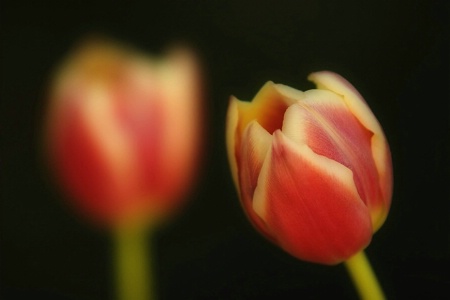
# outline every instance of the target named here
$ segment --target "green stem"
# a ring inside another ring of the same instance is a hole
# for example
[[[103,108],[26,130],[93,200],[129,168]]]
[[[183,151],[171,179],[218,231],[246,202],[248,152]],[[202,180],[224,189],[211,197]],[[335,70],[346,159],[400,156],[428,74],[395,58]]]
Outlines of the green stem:
[[[117,300],[151,300],[155,299],[153,293],[153,287],[151,267],[151,252],[149,248],[149,244],[147,239],[148,229],[139,225],[135,227],[125,227],[117,228],[115,232],[115,259],[117,287]]]
[[[351,279],[352,279],[361,299],[368,300],[382,300],[386,299],[369,262],[366,256],[363,251],[361,251],[346,261],[345,264],[350,275]]]

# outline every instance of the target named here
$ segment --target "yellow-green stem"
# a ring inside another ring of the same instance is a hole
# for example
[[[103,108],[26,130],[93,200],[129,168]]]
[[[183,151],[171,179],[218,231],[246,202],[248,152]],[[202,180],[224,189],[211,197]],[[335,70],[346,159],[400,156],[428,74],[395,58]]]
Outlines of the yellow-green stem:
[[[369,262],[364,252],[361,251],[346,261],[345,264],[350,275],[351,279],[352,279],[361,299],[366,300],[382,300],[386,299]]]
[[[133,227],[120,227],[115,230],[115,259],[117,290],[117,300],[151,300],[155,299],[153,286],[151,266],[151,250],[149,246],[148,236],[149,232],[145,226],[135,226]]]

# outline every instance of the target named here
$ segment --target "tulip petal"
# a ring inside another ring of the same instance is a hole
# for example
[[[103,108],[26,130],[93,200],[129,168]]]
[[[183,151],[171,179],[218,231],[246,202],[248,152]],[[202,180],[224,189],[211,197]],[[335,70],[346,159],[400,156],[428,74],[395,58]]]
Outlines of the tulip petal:
[[[161,158],[165,167],[167,178],[171,178],[171,180],[165,180],[164,189],[165,194],[172,194],[174,199],[180,199],[181,197],[191,185],[191,178],[195,177],[193,173],[199,163],[201,145],[204,135],[202,131],[203,115],[201,82],[200,69],[195,56],[189,51],[182,49],[175,49],[166,60],[162,66],[159,74],[160,82],[160,89],[163,93],[161,102],[163,111],[165,115],[165,120],[164,124],[165,128],[163,137],[164,145],[164,154]],[[179,189],[174,189],[175,185]]]
[[[232,96],[230,100],[227,114],[226,137],[228,156],[233,177],[234,182],[239,191],[238,174],[237,176],[238,163],[237,159],[238,153],[241,149],[240,145],[244,132],[249,124],[255,120],[270,134],[277,129],[281,129],[283,121],[284,114],[286,110],[291,104],[295,103],[295,100],[284,97],[274,83],[269,81],[264,85],[251,102],[241,101]]]
[[[257,121],[252,121],[245,131],[238,157],[239,166],[239,178],[241,190],[240,195],[241,201],[244,208],[250,219],[256,227],[268,235],[268,230],[263,222],[253,209],[253,195],[257,185],[260,172],[262,166],[272,142],[272,135],[267,132]]]
[[[124,131],[117,123],[114,119],[114,109],[110,100],[111,97],[104,88],[98,88],[92,87],[84,105],[79,108],[83,110],[83,115],[84,119],[81,123],[85,124],[86,128],[90,131],[90,135],[97,144],[98,150],[101,154],[100,155],[114,167],[113,174],[123,174],[130,165],[131,150],[129,146],[129,142]]]
[[[378,175],[372,155],[371,146],[371,140],[373,133],[361,125],[338,95],[326,90],[309,90],[303,94],[303,99],[287,110],[283,126],[283,133],[299,145],[307,144],[315,152],[342,164],[353,171],[354,181],[361,198],[370,210],[379,206],[377,202],[382,198],[380,188],[378,184]]]
[[[239,109],[238,107],[239,114],[238,135],[240,137],[247,126],[251,121],[255,120],[271,134],[277,129],[281,129],[284,113],[289,106],[296,102],[295,100],[283,96],[277,87],[277,85],[269,81],[264,85],[251,102],[238,101]]]
[[[284,97],[291,100],[292,102],[292,104],[296,102],[305,98],[304,92],[293,88],[289,86],[282,84],[276,84],[275,87],[280,94]]]
[[[272,135],[267,132],[256,120],[250,123],[245,132],[242,140],[239,163],[241,186],[245,181],[244,185],[248,185],[253,197],[253,192],[256,187],[259,174],[263,163],[272,142]]]
[[[267,224],[273,234],[273,238],[288,252],[301,259],[326,264],[336,264],[348,258],[369,244],[372,234],[372,227],[368,208],[360,198],[355,186],[351,170],[336,161],[315,153],[307,145],[299,146],[288,138],[280,131],[275,131],[273,145],[262,168],[254,198],[254,205],[255,211]]]
[[[51,134],[52,144],[52,151],[62,182],[71,192],[81,209],[95,219],[108,223],[119,215],[125,215],[129,213],[123,209],[128,206],[125,201],[134,201],[125,197],[134,188],[133,183],[136,175],[132,172],[131,150],[125,134],[113,119],[113,108],[108,98],[110,97],[104,88],[98,86],[90,89],[73,90],[69,88],[64,95],[59,95],[67,102],[65,107],[57,106],[53,112],[53,122],[57,122],[60,126],[52,126]],[[80,99],[87,100],[80,106]]]
[[[329,90],[343,96],[343,99],[351,111],[363,126],[374,133],[372,140],[372,153],[379,176],[379,179],[382,196],[376,201],[377,205],[373,207],[372,217],[374,221],[374,230],[376,231],[383,223],[387,215],[390,205],[392,194],[392,165],[389,147],[380,125],[361,95],[346,79],[335,73],[326,71],[309,74],[308,79],[316,84],[318,89]]]
[[[135,56],[131,57],[129,62],[116,91],[119,118],[122,124],[127,130],[128,135],[133,136],[135,155],[140,163],[136,170],[140,172],[141,188],[140,194],[166,199],[163,201],[152,201],[156,204],[161,204],[166,207],[171,206],[173,201],[179,201],[180,195],[184,194],[190,183],[189,178],[197,162],[200,136],[199,132],[201,119],[199,110],[200,104],[199,77],[194,58],[180,50],[170,58],[157,62]],[[142,202],[149,202],[143,198]]]

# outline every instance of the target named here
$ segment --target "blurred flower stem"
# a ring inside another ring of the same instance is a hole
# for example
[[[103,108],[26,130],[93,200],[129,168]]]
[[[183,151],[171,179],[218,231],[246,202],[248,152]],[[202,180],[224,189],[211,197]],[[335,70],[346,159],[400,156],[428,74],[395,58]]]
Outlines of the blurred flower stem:
[[[117,292],[117,300],[155,300],[152,270],[152,253],[150,247],[151,242],[147,239],[153,231],[145,226],[122,226],[115,229],[115,255],[114,260],[116,268]]]
[[[386,299],[376,277],[368,260],[364,252],[361,251],[355,255],[347,260],[345,264],[352,280],[358,292],[361,299],[368,300],[381,300]]]

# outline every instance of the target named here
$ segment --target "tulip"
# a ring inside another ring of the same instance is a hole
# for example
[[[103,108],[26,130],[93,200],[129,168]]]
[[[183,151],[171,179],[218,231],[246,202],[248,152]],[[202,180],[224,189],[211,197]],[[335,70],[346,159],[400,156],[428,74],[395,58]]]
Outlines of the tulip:
[[[105,226],[114,233],[118,299],[147,300],[154,297],[150,273],[151,256],[146,237],[152,227],[174,213],[182,203],[195,178],[202,138],[200,76],[197,63],[191,52],[179,48],[162,59],[152,59],[116,43],[95,40],[83,45],[69,58],[57,73],[52,86],[46,130],[46,143],[48,155],[58,179],[62,186],[68,193],[73,204],[82,214],[98,225]]]
[[[309,78],[318,88],[303,92],[284,85],[267,82],[250,103],[231,97],[227,118],[227,147],[232,174],[243,208],[254,226],[270,240],[295,257],[310,262],[332,265],[345,261],[362,250],[370,243],[373,233],[378,230],[385,220],[390,206],[392,190],[392,166],[389,148],[381,127],[363,98],[351,84],[335,73],[324,71],[310,74]]]
[[[52,87],[47,128],[47,144],[49,156],[59,180],[70,196],[77,209],[92,220],[103,225],[112,226],[125,223],[142,222],[148,219],[158,219],[170,214],[180,206],[196,172],[201,137],[200,94],[200,80],[197,65],[194,58],[189,52],[179,49],[170,54],[164,59],[152,59],[118,44],[101,41],[91,41],[79,48],[66,62],[58,73]]]

